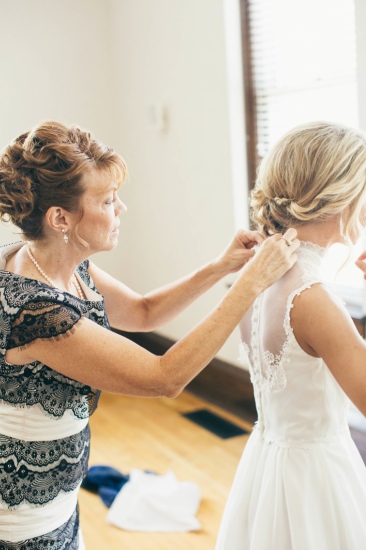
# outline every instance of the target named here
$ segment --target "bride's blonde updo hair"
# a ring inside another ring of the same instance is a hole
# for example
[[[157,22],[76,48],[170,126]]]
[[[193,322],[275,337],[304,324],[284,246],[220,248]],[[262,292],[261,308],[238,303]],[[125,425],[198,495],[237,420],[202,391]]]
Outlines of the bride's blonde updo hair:
[[[366,140],[364,135],[357,131],[341,125],[322,122],[315,122],[294,128],[279,140],[262,162],[259,169],[255,187],[251,195],[251,215],[258,228],[268,234],[285,231],[289,227],[312,221],[321,221],[342,213],[348,206],[347,215],[343,221],[343,233],[348,240],[353,232],[359,232],[359,217],[366,191]]]
[[[10,221],[21,230],[27,240],[35,240],[43,238],[43,219],[48,209],[53,206],[61,207],[71,212],[78,211],[81,197],[86,188],[83,177],[91,169],[108,170],[118,186],[124,182],[127,172],[125,162],[113,149],[104,145],[92,138],[91,133],[76,126],[67,126],[58,122],[48,121],[38,125],[32,130],[17,137],[0,154],[0,220]]]

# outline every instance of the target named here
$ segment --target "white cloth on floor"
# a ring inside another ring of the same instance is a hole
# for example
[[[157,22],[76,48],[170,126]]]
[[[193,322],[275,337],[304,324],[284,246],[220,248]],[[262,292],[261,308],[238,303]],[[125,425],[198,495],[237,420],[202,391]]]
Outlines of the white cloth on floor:
[[[198,531],[201,526],[195,516],[200,505],[201,493],[199,486],[195,483],[187,481],[178,481],[172,471],[168,471],[165,475],[157,475],[145,472],[134,468],[130,474],[130,479],[122,488],[117,495],[107,515],[107,522],[123,529],[131,531],[156,532],[175,532]]]

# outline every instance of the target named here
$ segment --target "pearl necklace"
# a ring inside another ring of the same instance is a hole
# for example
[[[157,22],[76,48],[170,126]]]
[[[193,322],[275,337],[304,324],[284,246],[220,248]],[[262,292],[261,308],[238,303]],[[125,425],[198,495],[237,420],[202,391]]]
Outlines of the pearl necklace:
[[[42,276],[50,285],[51,286],[57,288],[57,286],[53,280],[48,276],[40,266],[36,260],[29,246],[27,244],[26,249],[27,253],[30,259],[38,271]],[[75,288],[80,299],[84,299],[85,297],[75,273],[73,275],[73,281],[72,281]]]

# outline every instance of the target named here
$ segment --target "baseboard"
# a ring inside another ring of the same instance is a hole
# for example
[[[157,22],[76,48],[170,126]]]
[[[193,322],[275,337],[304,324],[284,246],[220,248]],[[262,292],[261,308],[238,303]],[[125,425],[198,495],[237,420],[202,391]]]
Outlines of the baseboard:
[[[193,381],[189,383],[186,389],[198,396],[218,406],[251,422],[254,422],[257,416],[255,406],[253,389],[248,372],[215,357],[210,363]],[[155,354],[160,355],[164,354],[175,342],[170,339],[156,333],[151,332],[147,333],[129,333],[115,330],[120,334]]]

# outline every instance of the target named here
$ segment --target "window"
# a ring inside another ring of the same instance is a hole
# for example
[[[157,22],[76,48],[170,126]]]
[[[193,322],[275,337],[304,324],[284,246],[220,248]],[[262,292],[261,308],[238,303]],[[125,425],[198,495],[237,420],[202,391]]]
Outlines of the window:
[[[272,145],[287,131],[297,125],[308,121],[323,120],[341,123],[355,127],[359,126],[357,91],[355,13],[354,0],[308,0],[304,2],[297,0],[241,0],[241,11],[243,51],[244,87],[245,94],[248,171],[249,183],[254,184],[256,166]],[[350,304],[361,305],[364,285],[362,275],[354,265],[354,257],[361,252],[364,243],[360,243],[346,267],[337,275],[336,282]],[[333,278],[332,273],[336,272],[347,257],[348,251],[340,245],[335,245],[329,253],[324,275],[330,282]]]
[[[260,159],[280,136],[293,127],[304,122],[316,120],[327,120],[346,124],[352,126],[358,126],[358,118],[354,0],[308,0],[304,2],[297,0],[242,0],[245,23],[244,49],[245,75],[251,74],[251,96],[247,98],[253,103],[249,106],[256,116],[256,155]],[[250,59],[246,58],[249,49]]]

